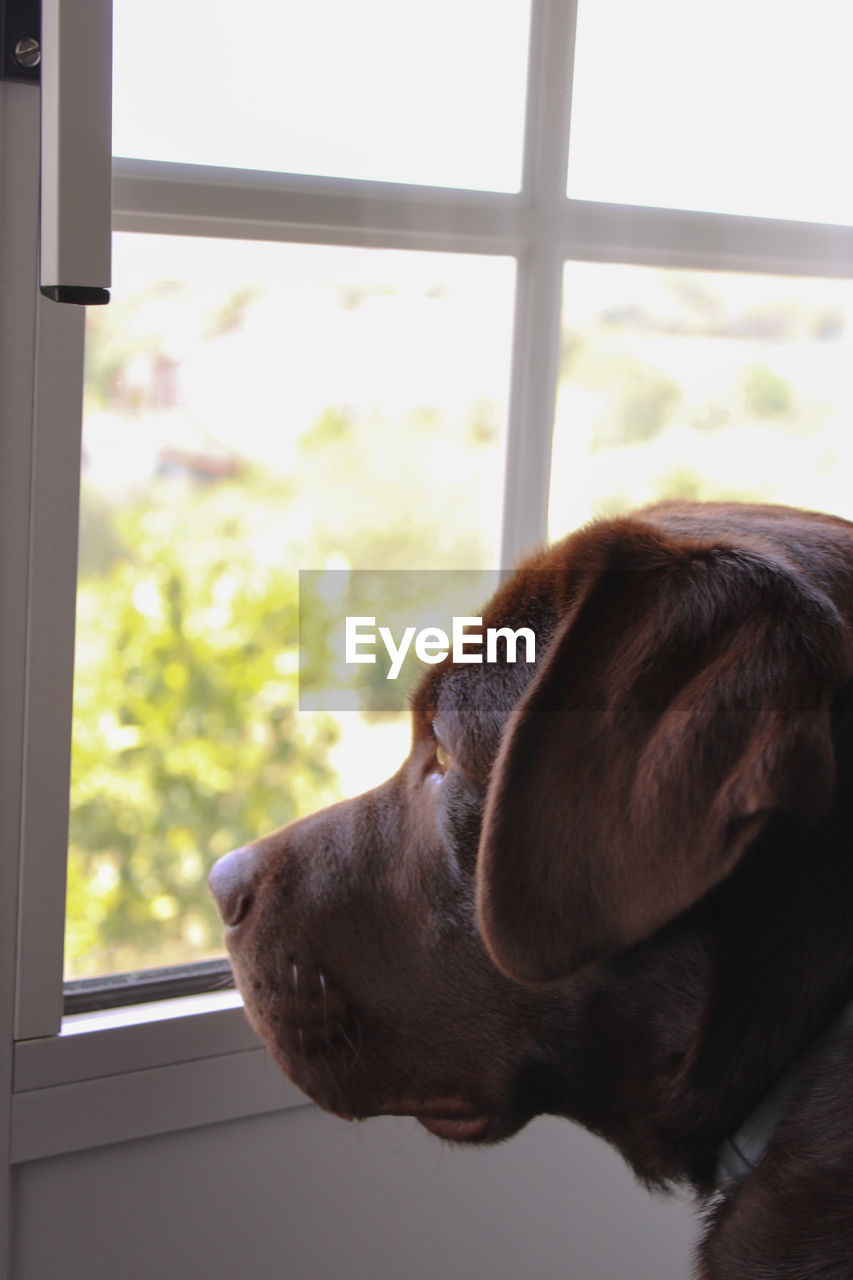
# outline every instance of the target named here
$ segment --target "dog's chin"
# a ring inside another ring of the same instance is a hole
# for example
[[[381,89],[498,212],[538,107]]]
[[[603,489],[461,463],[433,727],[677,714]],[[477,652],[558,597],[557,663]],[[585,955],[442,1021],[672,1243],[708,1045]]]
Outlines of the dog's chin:
[[[430,1134],[445,1141],[463,1145],[488,1145],[503,1141],[523,1127],[525,1120],[504,1116],[460,1096],[445,1097],[399,1098],[376,1100],[369,1097],[346,1096],[341,1088],[324,1072],[322,1078],[316,1077],[309,1064],[296,1062],[277,1046],[272,1048],[272,1054],[285,1075],[322,1110],[350,1122],[390,1116],[415,1119]]]
[[[432,1136],[460,1145],[488,1145],[503,1141],[518,1132],[530,1118],[530,1113],[515,1115],[513,1106],[501,1106],[501,1090],[497,1089],[488,1103],[445,1087],[421,1087],[416,1093],[398,1092],[394,1086],[379,1084],[381,1072],[368,1070],[347,1040],[345,1055],[340,1061],[327,1045],[322,1052],[311,1052],[305,1039],[291,1033],[284,1035],[271,1019],[262,1015],[250,994],[251,985],[240,982],[245,994],[244,1007],[251,1024],[286,1077],[322,1110],[348,1121],[361,1121],[376,1117],[391,1116],[415,1118]]]
[[[496,1143],[513,1134],[522,1125],[508,1122],[477,1105],[460,1098],[440,1098],[420,1100],[402,1099],[375,1101],[368,1098],[342,1098],[339,1091],[321,1086],[316,1088],[302,1075],[289,1070],[285,1073],[321,1109],[348,1121],[363,1121],[384,1117],[414,1118],[430,1134],[443,1140],[463,1145]]]

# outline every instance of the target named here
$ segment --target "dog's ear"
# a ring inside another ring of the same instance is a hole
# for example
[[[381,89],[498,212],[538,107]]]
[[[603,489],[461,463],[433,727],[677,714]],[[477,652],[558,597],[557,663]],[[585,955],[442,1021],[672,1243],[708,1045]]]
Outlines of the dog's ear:
[[[849,676],[844,623],[828,598],[788,567],[746,551],[673,539],[640,522],[622,521],[586,530],[568,550],[571,573],[580,565],[580,587],[526,692],[507,724],[489,785],[478,862],[478,917],[485,942],[499,968],[521,982],[551,982],[646,937],[725,878],[773,812],[786,811],[817,821],[830,809],[835,771],[829,712],[834,693]]]

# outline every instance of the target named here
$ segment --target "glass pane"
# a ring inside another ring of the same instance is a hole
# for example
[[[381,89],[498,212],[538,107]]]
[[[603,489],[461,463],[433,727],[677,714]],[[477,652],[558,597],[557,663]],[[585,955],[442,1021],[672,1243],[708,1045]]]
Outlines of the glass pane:
[[[264,0],[242,15],[230,0],[115,0],[114,152],[118,155],[168,161],[482,189],[517,190],[520,181],[530,0],[432,0],[428,3],[393,0]]]
[[[848,54],[853,40],[853,7],[834,0],[813,0],[808,6],[788,0],[722,0],[710,7],[678,0],[580,0],[569,170],[569,195],[586,199],[849,224],[853,219],[853,188],[848,161],[853,96]]]
[[[849,378],[853,332],[853,282],[667,270],[630,266],[569,263],[565,269],[561,374],[555,427],[549,530],[557,538],[593,516],[610,515],[665,498],[759,500],[825,510],[853,519],[853,434],[853,384]]]
[[[69,978],[205,958],[219,951],[221,930],[205,887],[207,869],[219,854],[320,805],[378,782],[396,768],[409,747],[407,716],[297,712],[297,570],[309,568],[487,568],[498,560],[504,428],[515,264],[505,259],[120,234],[115,238],[114,302],[88,313],[66,970]]]

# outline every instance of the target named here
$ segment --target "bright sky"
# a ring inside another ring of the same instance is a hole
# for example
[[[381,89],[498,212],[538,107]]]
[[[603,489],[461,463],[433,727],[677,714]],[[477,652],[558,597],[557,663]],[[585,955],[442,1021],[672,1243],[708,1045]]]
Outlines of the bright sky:
[[[115,0],[115,154],[156,159],[500,190],[517,190],[520,174],[530,0],[260,0],[237,15],[231,0]],[[829,221],[853,221],[853,182],[849,161],[853,95],[848,56],[853,43],[853,5],[840,0],[678,0],[580,0],[569,194],[590,198]]]
[[[702,0],[580,0],[569,192],[580,197],[819,221],[853,222],[853,179],[850,162],[853,122],[853,78],[850,74],[850,50],[853,45],[853,6],[846,0]]]
[[[114,154],[165,160],[420,183],[514,190],[519,185],[530,0],[295,0],[260,0],[240,10],[229,0],[115,0]]]

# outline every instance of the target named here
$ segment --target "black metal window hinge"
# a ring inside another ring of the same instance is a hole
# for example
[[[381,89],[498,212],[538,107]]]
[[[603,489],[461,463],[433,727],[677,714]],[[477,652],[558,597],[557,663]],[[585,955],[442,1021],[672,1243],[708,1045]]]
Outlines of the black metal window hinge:
[[[0,79],[38,83],[40,79],[41,45],[41,11],[40,0],[0,0]]]

